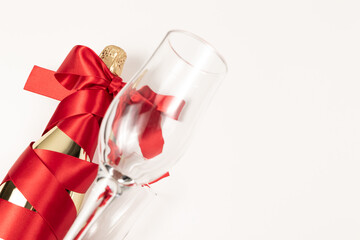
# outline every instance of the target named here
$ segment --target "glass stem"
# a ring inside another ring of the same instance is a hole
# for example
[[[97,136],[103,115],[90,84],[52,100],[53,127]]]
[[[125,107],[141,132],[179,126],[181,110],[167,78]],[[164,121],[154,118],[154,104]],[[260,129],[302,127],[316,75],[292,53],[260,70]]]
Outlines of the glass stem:
[[[111,203],[117,195],[121,194],[121,188],[116,180],[108,176],[102,176],[99,174],[80,212],[72,226],[68,232],[64,240],[79,240],[84,239],[84,237],[88,231],[105,210]]]

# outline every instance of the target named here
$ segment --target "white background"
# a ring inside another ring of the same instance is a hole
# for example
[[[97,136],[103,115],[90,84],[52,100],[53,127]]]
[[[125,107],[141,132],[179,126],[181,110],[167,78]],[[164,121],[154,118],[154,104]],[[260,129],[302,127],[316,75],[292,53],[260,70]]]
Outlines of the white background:
[[[187,0],[175,1],[160,0],[76,1],[1,1],[0,6],[0,77],[1,147],[0,174],[2,178],[29,142],[39,137],[58,102],[21,90],[34,64],[55,70],[75,44],[87,45],[99,53],[109,43],[125,48],[129,56],[124,72],[124,79],[129,79],[150,55],[169,29],[184,29],[198,34],[213,44],[223,54],[229,65],[229,74],[221,87],[197,132],[187,153],[171,172],[171,177],[155,185],[159,197],[147,210],[129,235],[129,239],[169,240],[192,239],[247,239],[251,240],[266,239],[283,240],[294,239],[360,239],[360,209],[360,70],[360,18],[358,1],[312,0],[293,1]]]

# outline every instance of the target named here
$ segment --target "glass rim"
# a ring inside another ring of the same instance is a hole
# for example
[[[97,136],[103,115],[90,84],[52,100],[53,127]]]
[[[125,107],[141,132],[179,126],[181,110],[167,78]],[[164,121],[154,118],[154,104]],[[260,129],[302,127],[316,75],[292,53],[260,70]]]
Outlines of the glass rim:
[[[178,57],[188,65],[199,70],[200,71],[207,74],[222,75],[224,75],[228,73],[228,66],[225,59],[224,58],[214,46],[207,41],[201,37],[191,32],[184,30],[174,29],[172,30],[171,30],[166,34],[165,39],[167,39],[170,46],[170,47]],[[190,62],[178,53],[171,43],[169,36],[174,33],[178,33],[186,35],[200,42],[200,43],[209,47],[220,60],[223,63],[225,71],[217,72],[208,71],[198,67]]]

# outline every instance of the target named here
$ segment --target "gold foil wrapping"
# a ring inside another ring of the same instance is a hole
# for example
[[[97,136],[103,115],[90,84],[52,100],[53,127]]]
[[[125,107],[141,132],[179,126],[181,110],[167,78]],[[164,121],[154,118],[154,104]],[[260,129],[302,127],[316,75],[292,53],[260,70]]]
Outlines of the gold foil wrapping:
[[[91,161],[90,159],[84,150],[61,130],[55,126],[32,145],[34,149],[44,149],[62,153],[73,156],[86,161]],[[127,56],[124,50],[116,46],[111,45],[104,48],[104,49],[99,56],[104,62],[113,74],[120,76]],[[33,211],[37,211],[32,206],[15,186],[10,180],[0,185],[0,198],[4,199],[15,204],[23,207]],[[84,195],[76,192],[68,191],[78,212],[80,208],[83,200]],[[38,187],[44,187],[43,185]]]

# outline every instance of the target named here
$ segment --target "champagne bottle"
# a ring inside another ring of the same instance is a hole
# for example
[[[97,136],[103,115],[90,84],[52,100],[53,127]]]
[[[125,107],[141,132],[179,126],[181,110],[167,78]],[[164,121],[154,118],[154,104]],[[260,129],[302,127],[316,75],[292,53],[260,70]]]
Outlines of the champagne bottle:
[[[85,161],[91,161],[84,149],[83,149],[60,129],[55,126],[32,145],[34,149],[43,149],[57,152],[69,155]],[[116,46],[111,45],[104,48],[104,49],[99,56],[113,74],[120,76],[127,56],[124,50]],[[37,211],[33,207],[15,186],[12,181],[7,181],[0,186],[0,198],[1,198],[19,206],[26,208],[33,211]],[[80,207],[83,200],[84,194],[68,191],[75,205],[77,211],[79,212]]]

